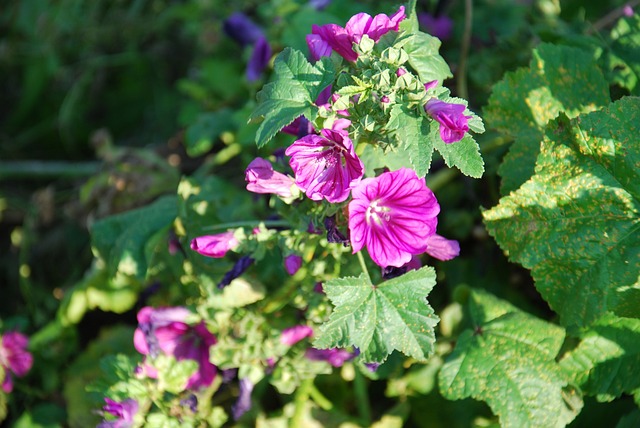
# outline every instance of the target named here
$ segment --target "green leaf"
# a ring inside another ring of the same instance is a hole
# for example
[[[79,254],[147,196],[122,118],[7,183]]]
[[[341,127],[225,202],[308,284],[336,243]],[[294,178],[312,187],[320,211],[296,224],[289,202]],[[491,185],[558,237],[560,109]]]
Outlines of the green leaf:
[[[599,401],[610,401],[625,393],[629,394],[640,391],[640,319],[622,318],[608,314],[593,324],[589,330],[581,335],[581,342],[577,347],[564,356],[560,364],[565,371],[571,375],[586,394],[598,397]]]
[[[626,79],[627,85],[625,85],[633,95],[640,95],[640,85],[637,84],[640,79],[640,16],[635,14],[632,16],[619,19],[611,34],[612,43],[610,47],[614,55],[623,61],[623,64],[616,64],[616,68],[625,68],[618,73],[624,73],[628,75]]]
[[[636,317],[640,315],[640,193],[640,146],[636,143],[640,130],[640,98],[629,97],[612,104],[609,108],[570,120],[563,115],[549,126],[536,166],[536,174],[518,190],[501,199],[499,205],[483,213],[488,231],[512,260],[531,270],[537,288],[541,295],[560,316],[562,324],[571,329],[588,326],[609,311],[621,316]]]
[[[213,146],[219,135],[226,131],[232,130],[234,126],[232,119],[234,112],[227,108],[214,112],[206,112],[199,115],[195,123],[188,127],[185,133],[185,147],[188,155],[194,157],[206,154]]]
[[[630,413],[622,417],[616,426],[616,428],[637,428],[640,424],[640,409],[635,409]]]
[[[314,65],[308,62],[304,55],[299,51],[287,48],[276,57],[274,65],[274,80],[266,85],[258,94],[258,104],[250,119],[264,118],[257,131],[256,140],[258,147],[262,147],[279,131],[302,114],[310,120],[315,120],[317,113],[317,108],[314,103],[320,92],[332,83],[336,73],[334,65],[329,58],[324,57]]]
[[[177,216],[177,201],[175,196],[165,196],[144,207],[108,217],[97,221],[91,229],[92,245],[99,256],[107,263],[109,274],[114,277],[118,273],[137,278],[141,280],[145,278],[149,261],[145,253],[145,245],[159,233],[166,233],[166,230]]]
[[[198,362],[191,359],[185,359],[178,361],[172,356],[161,354],[154,358],[152,364],[157,370],[158,378],[158,388],[162,391],[166,391],[175,394],[184,391],[189,379],[198,369]]]
[[[396,134],[400,147],[404,155],[410,162],[417,175],[422,178],[428,173],[430,166],[432,157],[434,140],[430,133],[429,121],[424,116],[420,115],[404,106],[396,104],[392,108],[390,112],[390,118],[386,128],[392,130],[396,130]]]
[[[447,166],[451,167],[455,166],[465,175],[475,178],[481,178],[484,172],[484,162],[478,144],[471,135],[467,134],[459,141],[448,144],[443,141],[439,136],[439,124],[434,121],[431,125],[431,140],[434,141],[434,147],[442,156]]]
[[[423,32],[418,32],[411,35],[403,48],[409,56],[408,62],[417,73],[423,83],[426,83],[435,80],[442,81],[453,76],[448,65],[439,53],[441,43],[439,39]]]
[[[534,56],[529,67],[520,69],[515,72],[506,74],[502,81],[496,84],[484,112],[484,118],[490,126],[515,139],[499,170],[502,180],[501,188],[502,194],[506,194],[522,185],[534,173],[534,167],[545,125],[563,111],[568,117],[574,117],[581,113],[590,112],[610,102],[608,85],[590,53],[576,48],[546,44],[541,44],[534,52]]]
[[[445,398],[456,400],[470,397],[485,401],[500,419],[500,425],[504,427],[539,427],[543,428],[564,426],[574,419],[583,405],[573,388],[569,387],[567,378],[554,360],[563,342],[565,333],[562,328],[531,316],[485,292],[474,290],[470,294],[468,304],[474,330],[465,330],[459,337],[454,350],[440,371],[439,382],[440,391]]]
[[[361,154],[359,151],[358,156],[363,163],[365,168],[365,175],[368,177],[374,177],[376,174],[376,170],[380,170],[386,167],[392,170],[397,170],[403,168],[414,168],[409,157],[404,150],[398,150],[395,148],[387,148],[386,150],[376,145],[369,144],[365,144]]]
[[[425,299],[435,284],[435,270],[429,266],[416,271],[411,271],[399,277],[375,285],[363,274],[357,278],[341,278],[328,281],[322,287],[335,308],[328,321],[321,326],[319,334],[313,345],[318,348],[330,348],[355,346],[360,350],[362,359],[366,362],[383,362],[394,349],[423,362],[433,353],[435,338],[434,328],[439,320]]]

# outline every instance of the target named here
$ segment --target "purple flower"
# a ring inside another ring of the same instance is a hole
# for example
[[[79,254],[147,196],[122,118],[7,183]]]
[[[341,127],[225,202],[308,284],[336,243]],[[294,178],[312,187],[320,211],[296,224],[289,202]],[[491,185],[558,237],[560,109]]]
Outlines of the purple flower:
[[[448,16],[443,16],[435,17],[427,13],[419,13],[418,18],[419,24],[430,34],[442,40],[448,40],[451,36],[453,26],[453,22]]]
[[[108,413],[118,418],[114,420],[103,420],[96,428],[129,428],[134,426],[134,415],[138,412],[139,406],[137,401],[133,399],[127,399],[121,402],[117,402],[108,398],[105,398],[106,405],[103,408],[103,413]]]
[[[313,336],[313,330],[311,327],[304,325],[298,325],[283,330],[281,334],[280,339],[281,343],[290,346],[292,346],[305,338]]]
[[[444,261],[450,260],[458,256],[460,252],[460,246],[458,241],[454,240],[450,240],[436,234],[434,234],[427,239],[427,247],[426,252],[434,258]]]
[[[254,45],[250,59],[247,66],[246,75],[247,81],[252,82],[258,80],[271,59],[272,51],[270,46],[265,37],[260,36]]]
[[[4,370],[5,374],[4,380],[2,384],[2,388],[5,393],[10,393],[13,389],[12,375],[20,377],[26,375],[33,365],[33,357],[27,350],[29,340],[28,337],[18,332],[8,332],[2,335],[0,346],[0,364]]]
[[[214,235],[208,235],[197,237],[192,240],[190,245],[192,250],[196,251],[202,255],[215,258],[221,258],[225,256],[228,251],[237,247],[239,243],[235,237],[233,231],[228,231],[226,232]]]
[[[352,191],[353,200],[349,204],[349,221],[350,237],[354,254],[365,246],[374,262],[383,267],[389,266],[400,267],[411,260],[412,255],[422,254],[427,248],[427,239],[435,233],[438,213],[440,209],[434,194],[426,185],[424,179],[420,179],[412,169],[403,168],[396,171],[384,173],[377,177],[363,180]]]
[[[245,172],[245,180],[247,183],[247,190],[255,193],[268,194],[275,194],[284,197],[291,197],[292,193],[291,189],[294,184],[294,180],[290,177],[284,174],[274,171],[270,162],[261,158],[255,158],[248,166]]]
[[[246,15],[240,12],[236,12],[231,15],[224,21],[223,30],[227,35],[243,46],[253,45],[257,42],[259,38],[263,37],[263,30],[257,25]]]
[[[438,80],[435,80],[428,82],[424,84],[425,91],[427,91],[437,86],[438,84]]]
[[[379,14],[373,17],[365,13],[360,13],[352,17],[347,23],[344,28],[335,24],[327,24],[322,26],[312,25],[312,34],[307,35],[306,40],[311,53],[312,58],[316,61],[322,57],[331,55],[332,50],[334,50],[345,59],[352,62],[356,60],[358,56],[352,47],[354,43],[359,43],[363,35],[366,35],[377,43],[382,36],[390,31],[398,31],[399,23],[406,18],[404,6],[401,6],[397,12],[390,17],[384,14]]]
[[[346,132],[337,130],[323,129],[320,135],[309,135],[295,141],[285,152],[290,158],[290,164],[295,174],[295,181],[299,188],[303,190],[310,199],[318,201],[324,198],[331,203],[342,202],[348,198],[351,187],[359,182],[364,173],[364,166],[355,153],[353,145]]]
[[[289,275],[293,275],[299,270],[301,266],[303,261],[301,256],[294,254],[286,256],[284,260],[284,265],[286,270]]]
[[[355,357],[355,354],[346,350],[337,348],[329,349],[322,349],[310,348],[306,350],[305,355],[306,358],[313,361],[325,361],[335,367],[341,367],[346,361],[350,360]]]
[[[627,17],[631,17],[635,14],[634,13],[632,6],[630,4],[626,4],[623,9],[623,15]]]
[[[440,123],[440,136],[445,143],[452,143],[461,140],[469,129],[468,124],[468,119],[472,117],[463,115],[465,110],[465,106],[461,104],[448,103],[432,97],[425,105],[425,111],[434,119]]]
[[[207,328],[204,321],[192,326],[184,321],[192,313],[185,308],[179,307],[158,308],[145,307],[139,311],[137,315],[139,326],[134,333],[134,346],[141,354],[153,357],[161,353],[174,356],[178,361],[187,359],[197,361],[198,369],[189,379],[185,389],[204,387],[209,386],[213,381],[218,370],[209,360],[209,348],[217,342],[216,338]],[[153,370],[147,370],[148,374],[153,378]]]
[[[301,138],[312,133],[314,133],[315,129],[310,121],[303,116],[300,116],[294,120],[294,121],[282,128],[280,132],[296,136],[296,137]]]
[[[249,256],[243,256],[235,263],[231,270],[227,272],[217,286],[220,289],[224,288],[241,275],[251,266],[255,260]]]
[[[248,378],[244,378],[239,380],[239,396],[236,402],[232,407],[232,412],[234,420],[237,420],[245,413],[251,408],[251,395],[254,385]]]

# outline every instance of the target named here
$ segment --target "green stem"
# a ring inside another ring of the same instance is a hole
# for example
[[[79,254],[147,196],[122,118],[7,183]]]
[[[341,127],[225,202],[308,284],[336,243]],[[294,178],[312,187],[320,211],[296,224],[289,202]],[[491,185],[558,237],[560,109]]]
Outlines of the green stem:
[[[7,178],[33,178],[37,179],[50,178],[80,178],[89,176],[98,172],[101,164],[100,162],[75,162],[53,161],[4,161],[0,163],[0,179]]]
[[[467,75],[467,61],[470,44],[472,24],[473,6],[472,0],[465,0],[465,12],[464,33],[462,39],[460,56],[457,73],[457,88],[458,96],[468,100]]]
[[[358,260],[361,266],[362,270],[369,282],[371,282],[371,278],[363,256],[362,253],[362,251],[358,251],[357,254]]]
[[[290,425],[291,428],[302,428],[305,408],[306,405],[313,386],[313,379],[307,379],[302,382],[300,386],[297,390],[295,394],[294,403],[295,408],[293,416]]]
[[[313,383],[309,392],[310,397],[317,405],[326,411],[330,411],[333,409],[333,405],[331,401],[324,396],[317,388]]]
[[[370,426],[372,418],[366,380],[360,370],[356,366],[355,370],[354,385],[354,391],[356,400],[356,404],[363,426]]]
[[[208,231],[230,229],[242,227],[256,227],[260,224],[264,224],[267,228],[284,227],[289,227],[290,223],[285,220],[246,220],[248,221],[243,221],[222,223],[205,227],[202,229]]]

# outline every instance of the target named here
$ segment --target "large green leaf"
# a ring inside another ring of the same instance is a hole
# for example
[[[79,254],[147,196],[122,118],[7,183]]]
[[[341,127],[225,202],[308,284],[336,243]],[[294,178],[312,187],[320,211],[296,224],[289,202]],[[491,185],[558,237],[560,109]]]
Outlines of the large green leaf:
[[[611,401],[624,393],[640,392],[640,319],[622,318],[609,314],[599,320],[583,335],[580,344],[563,358],[560,364],[567,371],[586,394],[597,396],[601,400]]]
[[[322,325],[313,346],[319,348],[330,348],[354,346],[360,350],[362,358],[365,362],[383,362],[393,350],[398,350],[408,356],[424,361],[433,353],[435,338],[434,328],[439,320],[425,299],[435,284],[435,271],[429,266],[416,271],[411,271],[399,277],[375,285],[363,274],[357,278],[341,278],[328,281],[323,285],[323,289],[335,307],[328,321]]]
[[[441,82],[452,76],[449,66],[439,53],[441,43],[439,39],[428,34],[420,32],[416,32],[410,36],[403,48],[407,53],[409,58],[408,62],[417,73],[423,83],[437,80]]]
[[[250,119],[264,118],[257,131],[256,140],[258,147],[262,147],[279,131],[302,114],[310,120],[315,120],[317,113],[317,108],[314,103],[319,93],[333,81],[335,74],[335,67],[329,58],[324,57],[315,64],[310,64],[301,52],[287,47],[275,60],[274,69],[274,80],[266,85],[258,94],[258,104]]]
[[[488,125],[515,139],[499,170],[502,179],[501,190],[503,194],[507,194],[522,185],[534,173],[534,167],[545,125],[563,111],[568,117],[574,117],[581,113],[589,112],[610,103],[608,85],[590,53],[576,48],[543,44],[535,50],[530,66],[505,75],[503,79],[494,86],[492,94],[484,111],[484,117]]]
[[[624,77],[624,82],[617,82],[622,84],[630,90],[633,95],[640,95],[640,85],[637,84],[640,79],[640,16],[634,14],[633,16],[624,18],[619,20],[611,33],[612,42],[610,47],[614,56],[618,57],[624,63],[616,65],[617,72]]]
[[[410,162],[419,177],[424,177],[428,172],[430,167],[434,146],[434,139],[430,134],[430,129],[429,122],[425,117],[414,112],[399,104],[393,106],[390,112],[390,118],[387,125],[387,129],[396,131],[396,135],[401,149]]]
[[[536,167],[536,174],[518,190],[501,199],[499,205],[483,213],[489,232],[512,260],[531,270],[538,290],[560,317],[562,323],[568,328],[588,326],[609,311],[621,316],[640,316],[640,146],[637,142],[640,131],[640,98],[629,97],[612,104],[609,108],[570,120],[563,115],[549,126]]]
[[[466,330],[459,337],[454,350],[441,370],[439,378],[440,391],[446,398],[455,400],[469,397],[485,401],[499,418],[501,426],[522,428],[533,427],[547,428],[564,426],[574,419],[582,406],[582,402],[575,389],[568,386],[568,379],[554,359],[557,355],[563,342],[565,334],[562,328],[529,315],[487,293],[475,290],[471,292],[469,298],[470,319],[475,330]]]

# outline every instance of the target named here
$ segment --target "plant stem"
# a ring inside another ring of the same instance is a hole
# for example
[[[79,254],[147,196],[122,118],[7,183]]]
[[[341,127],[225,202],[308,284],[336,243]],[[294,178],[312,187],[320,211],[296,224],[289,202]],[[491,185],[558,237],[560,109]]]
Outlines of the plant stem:
[[[4,161],[0,163],[0,178],[32,178],[36,179],[51,178],[81,178],[97,173],[102,162],[75,162],[53,161]]]
[[[362,251],[358,251],[357,254],[358,259],[361,266],[362,270],[369,282],[371,282],[371,278],[366,265],[364,258],[362,254]]]
[[[356,400],[356,404],[363,426],[371,426],[371,411],[367,387],[366,380],[360,371],[359,368],[355,367],[354,390]]]
[[[629,2],[624,5],[615,9],[594,23],[591,27],[587,29],[585,33],[588,35],[598,32],[609,25],[613,23],[619,19],[624,15],[624,10],[627,6],[632,8],[637,6],[640,4],[640,0],[634,0]]]
[[[313,386],[313,379],[307,379],[302,382],[300,386],[297,390],[295,394],[294,403],[295,408],[293,416],[290,425],[291,428],[302,428],[303,424],[304,410]]]
[[[457,73],[457,95],[460,97],[468,100],[467,75],[467,61],[470,44],[472,24],[473,8],[473,4],[472,0],[465,0],[465,10],[464,33],[462,39],[460,56]]]
[[[255,227],[260,224],[264,224],[267,228],[284,227],[289,227],[290,223],[285,220],[246,220],[248,221],[243,221],[222,223],[205,227],[202,229],[210,231],[244,227]]]
[[[325,397],[317,388],[313,383],[309,392],[311,397],[315,403],[325,411],[329,411],[333,409],[333,405],[330,400]]]

